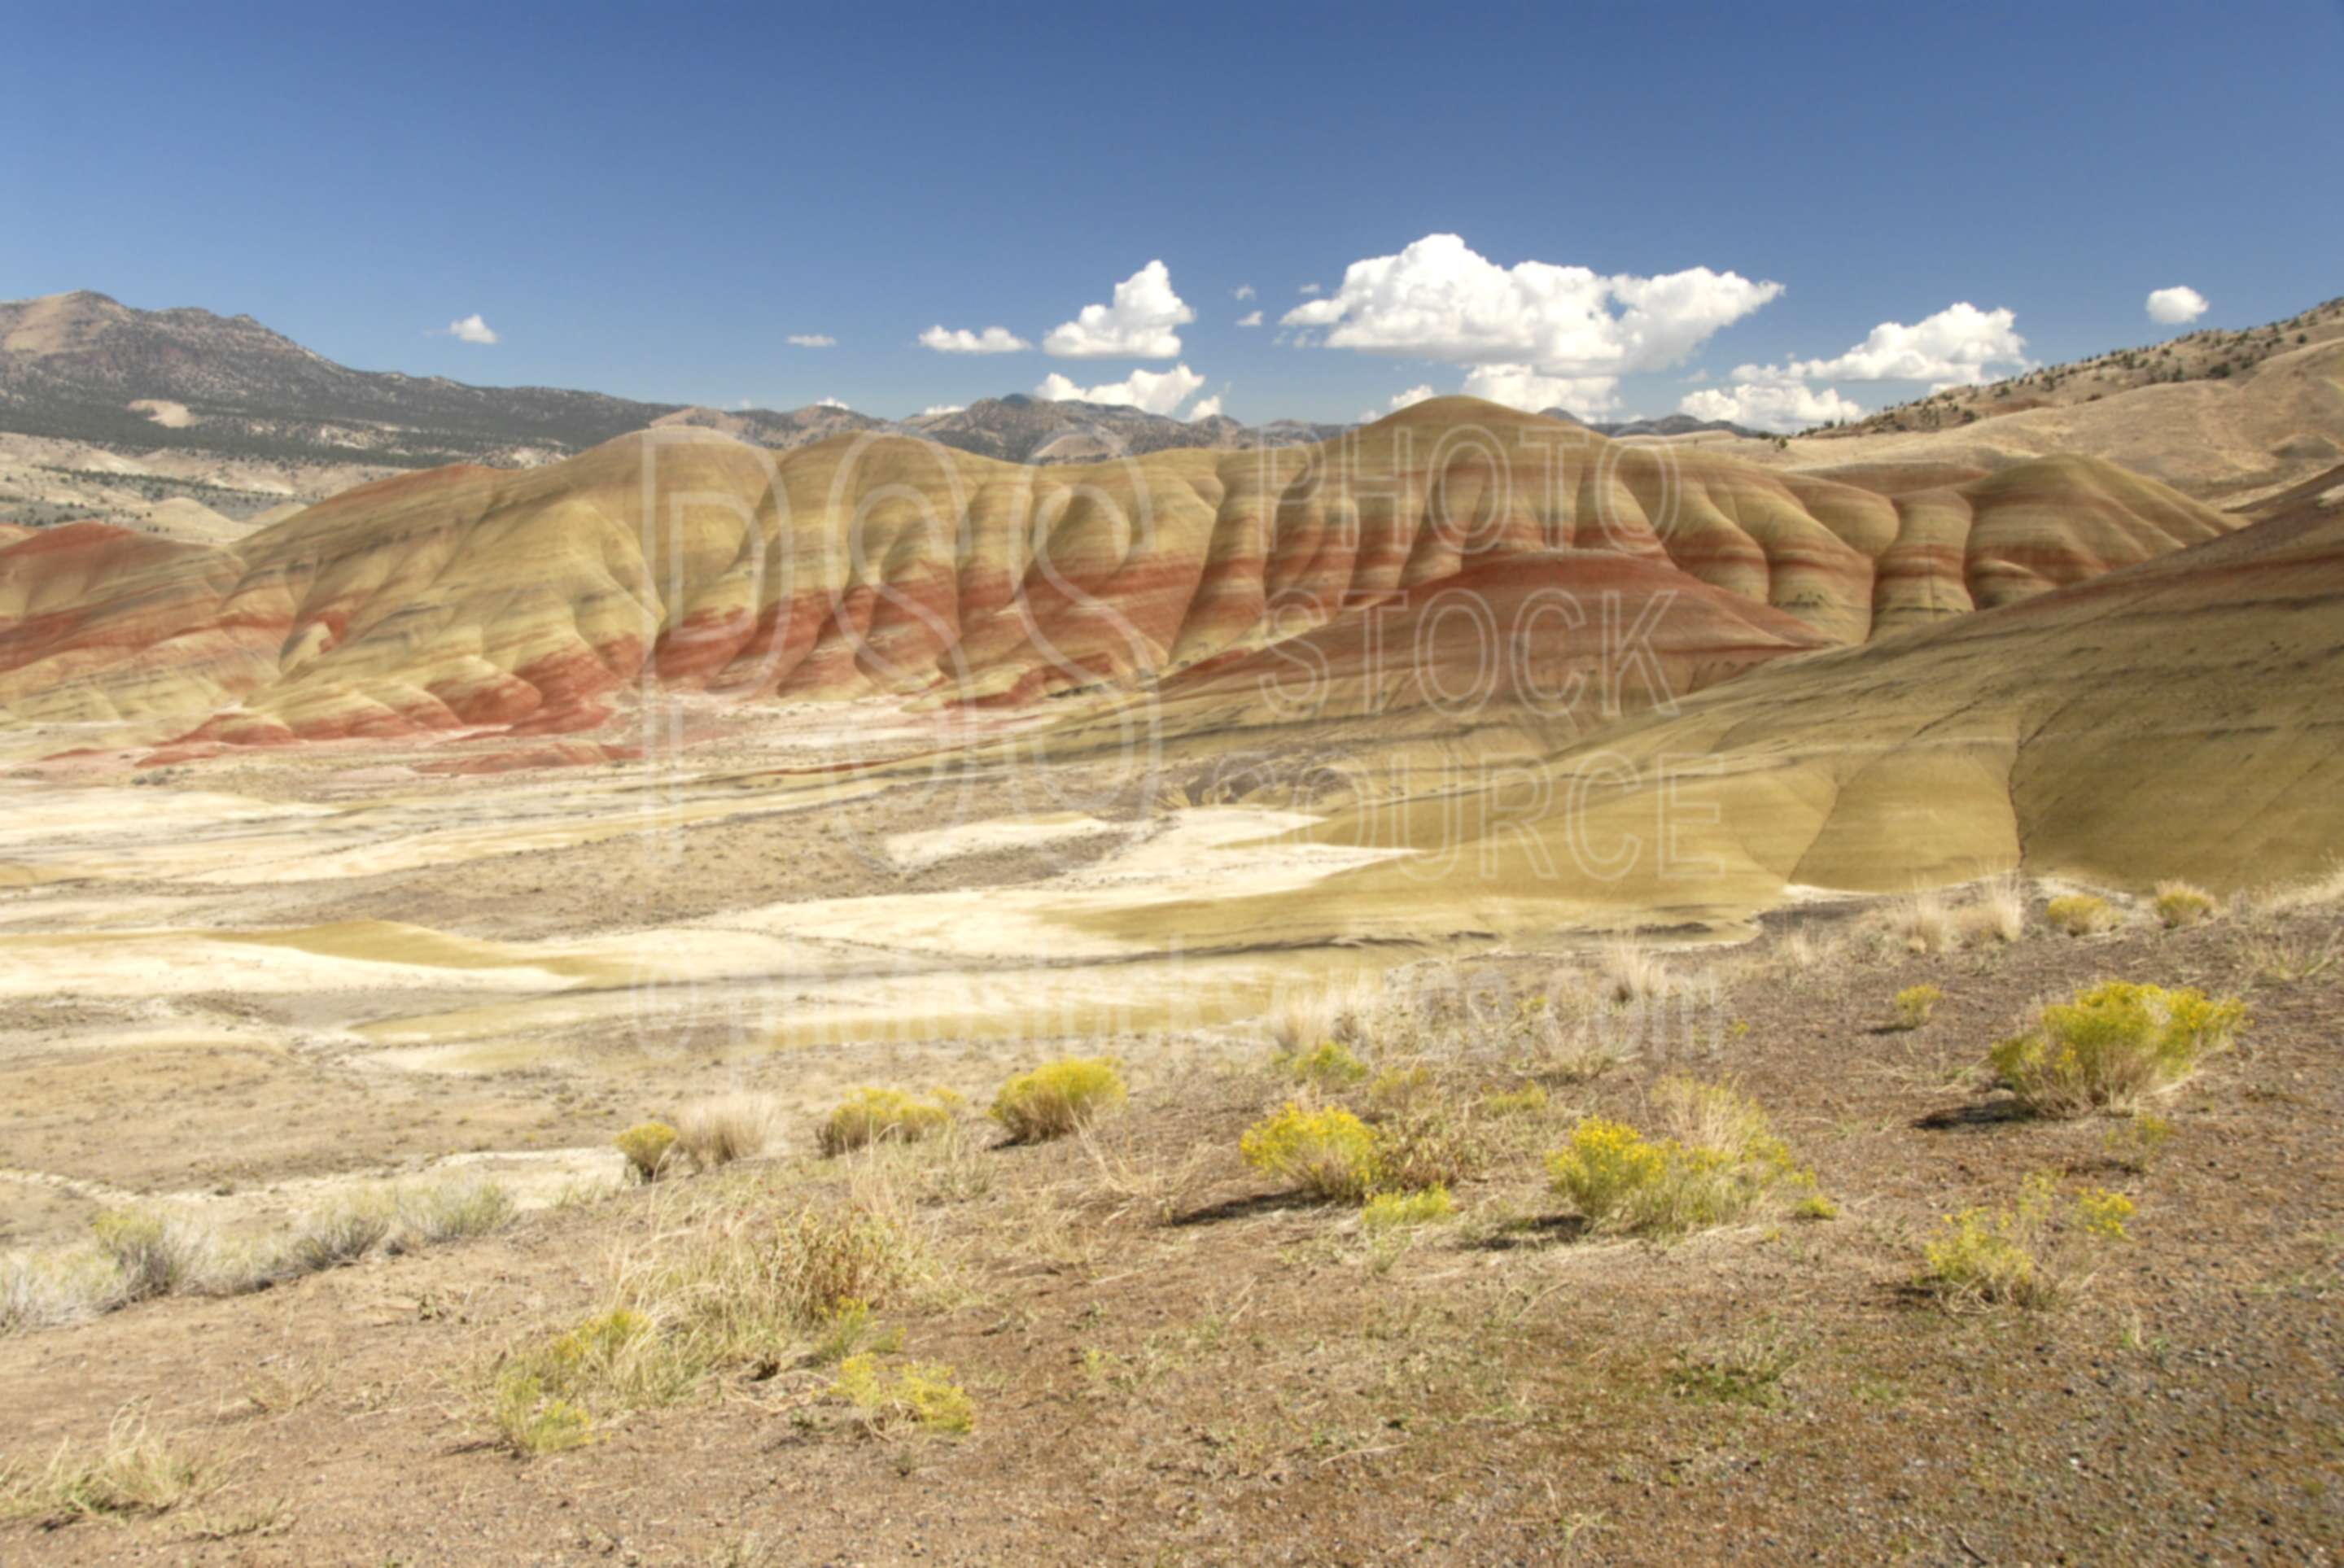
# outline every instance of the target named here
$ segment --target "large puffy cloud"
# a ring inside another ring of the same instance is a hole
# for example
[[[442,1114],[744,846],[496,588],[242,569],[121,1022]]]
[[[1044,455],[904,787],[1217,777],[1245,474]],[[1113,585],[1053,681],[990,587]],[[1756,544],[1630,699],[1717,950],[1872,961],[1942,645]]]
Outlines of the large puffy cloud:
[[[1528,261],[1505,268],[1479,255],[1456,235],[1434,234],[1412,243],[1397,255],[1354,261],[1337,290],[1288,310],[1281,320],[1289,327],[1323,329],[1325,346],[1481,366],[1526,367],[1553,377],[1613,377],[1674,365],[1719,330],[1776,298],[1783,286],[1700,267],[1660,276],[1606,276],[1588,268]]]
[[[1706,387],[1685,396],[1679,404],[1680,411],[1701,419],[1724,420],[1757,429],[1786,433],[1837,420],[1862,418],[1865,410],[1833,387],[1815,388],[1797,380],[1740,382],[1729,388]]]
[[[1217,394],[1201,399],[1193,407],[1186,417],[1191,423],[1219,416],[1223,410],[1223,400]]]
[[[2152,291],[2146,298],[2146,311],[2153,321],[2167,325],[2177,325],[2193,321],[2207,311],[2210,303],[2195,289],[2183,285]]]
[[[2015,330],[2015,313],[2006,307],[1985,312],[1961,301],[1911,326],[1890,321],[1876,326],[1864,341],[1834,358],[1794,361],[1786,366],[1739,367],[1733,376],[1738,381],[1776,383],[1792,380],[1927,381],[1938,386],[1979,384],[1992,378],[1987,367],[2001,366],[2021,370],[2027,366],[2025,339]]]
[[[1167,267],[1161,260],[1154,260],[1115,286],[1112,303],[1085,306],[1074,321],[1064,323],[1046,335],[1043,345],[1046,353],[1064,357],[1171,358],[1181,353],[1181,341],[1175,328],[1194,321],[1196,313],[1172,290]]]
[[[921,346],[940,353],[985,355],[1024,351],[1032,348],[1031,343],[1015,336],[1004,327],[991,326],[977,333],[965,328],[949,330],[937,324],[922,333],[917,339]]]
[[[1618,378],[1607,376],[1560,377],[1544,375],[1527,367],[1504,365],[1483,365],[1471,367],[1461,388],[1465,394],[1535,413],[1560,407],[1582,416],[1618,412]]]
[[[1162,373],[1136,368],[1124,381],[1083,387],[1061,374],[1051,373],[1036,389],[1036,396],[1050,401],[1076,400],[1097,404],[1134,407],[1149,413],[1169,416],[1184,401],[1205,385],[1207,379],[1182,364]]]

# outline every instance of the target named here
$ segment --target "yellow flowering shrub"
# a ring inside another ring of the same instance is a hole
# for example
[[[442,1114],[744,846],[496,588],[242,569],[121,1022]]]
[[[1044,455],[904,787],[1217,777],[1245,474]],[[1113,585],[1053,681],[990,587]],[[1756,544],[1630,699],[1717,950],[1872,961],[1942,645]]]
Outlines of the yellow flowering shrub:
[[[1291,1101],[1281,1111],[1248,1130],[1240,1139],[1240,1151],[1247,1163],[1321,1199],[1363,1202],[1379,1187],[1381,1171],[1376,1131],[1349,1111],[1336,1106],[1309,1111]]]
[[[2053,925],[2070,936],[2080,937],[2097,934],[2112,930],[2119,923],[2119,917],[2107,900],[2090,894],[2073,894],[2052,899],[2046,906],[2046,916]]]
[[[2244,1002],[2234,997],[2215,1000],[2195,987],[2171,990],[2153,985],[2110,980],[2078,993],[2071,1001],[2044,1007],[2035,1029],[2000,1042],[1990,1054],[1990,1066],[2030,1113],[2056,1117],[2080,1116],[2096,1110],[2127,1110],[2149,1093],[2167,1089],[2187,1078],[2206,1057],[2229,1048],[2248,1017]]]
[[[1654,1091],[1654,1106],[1673,1135],[1654,1139],[1622,1122],[1599,1117],[1585,1118],[1574,1129],[1565,1148],[1549,1154],[1547,1163],[1553,1189],[1570,1201],[1593,1230],[1629,1234],[1676,1235],[1743,1219],[1770,1203],[1782,1189],[1813,1191],[1813,1173],[1799,1168],[1758,1107],[1727,1086],[1674,1078],[1663,1081]]]
[[[909,1362],[893,1368],[884,1367],[875,1355],[857,1353],[841,1362],[831,1392],[851,1402],[874,1429],[906,1422],[926,1431],[959,1436],[974,1428],[975,1402],[957,1382],[953,1368],[935,1363]]]
[[[1934,1236],[1925,1245],[1925,1263],[1916,1286],[1949,1308],[2004,1303],[2033,1308],[2052,1306],[2086,1279],[2090,1262],[2107,1244],[2127,1241],[2136,1206],[2125,1195],[2100,1189],[2086,1189],[2071,1201],[2061,1198],[2054,1177],[2041,1172],[2028,1178],[2016,1203],[2005,1208],[1975,1207],[1943,1217]]]
[[[637,1124],[618,1135],[614,1142],[627,1161],[630,1172],[637,1181],[648,1181],[655,1180],[668,1170],[678,1135],[674,1128],[663,1122],[653,1121]]]
[[[1307,1052],[1298,1052],[1280,1057],[1278,1063],[1288,1075],[1298,1081],[1329,1088],[1349,1087],[1369,1078],[1370,1068],[1343,1045],[1330,1039]]]
[[[945,1102],[923,1099],[894,1088],[864,1087],[835,1108],[816,1126],[816,1142],[822,1155],[830,1157],[883,1141],[913,1142],[930,1137],[950,1124],[953,1114]]]
[[[1928,1021],[1944,993],[1936,985],[1924,983],[1906,988],[1896,994],[1894,1004],[1893,1021],[1896,1028],[1908,1030],[1920,1028]]]
[[[1127,1089],[1114,1061],[1104,1058],[1064,1058],[1012,1078],[998,1093],[988,1114],[1006,1130],[1013,1142],[1034,1142],[1065,1136],[1127,1103]]]

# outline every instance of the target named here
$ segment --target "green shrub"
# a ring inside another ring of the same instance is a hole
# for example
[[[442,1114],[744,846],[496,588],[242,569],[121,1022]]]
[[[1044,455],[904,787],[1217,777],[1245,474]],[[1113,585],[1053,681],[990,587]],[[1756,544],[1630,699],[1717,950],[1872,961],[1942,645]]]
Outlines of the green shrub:
[[[2118,916],[2107,900],[2089,894],[2075,894],[2054,899],[2046,906],[2046,918],[2057,929],[2073,937],[2095,935],[2113,930],[2120,923]]]
[[[2016,1204],[2006,1208],[1975,1207],[1945,1217],[1925,1248],[1925,1262],[1915,1286],[1948,1308],[2007,1303],[2034,1309],[2051,1306],[2085,1282],[2088,1262],[2107,1244],[2129,1240],[2127,1225],[2136,1210],[2130,1200],[2111,1191],[2088,1188],[2072,1201],[2061,1198],[2053,1177],[2039,1173],[2028,1179]]]
[[[2098,1110],[2127,1111],[2148,1094],[2170,1088],[2188,1077],[2206,1057],[2228,1048],[2248,1019],[2244,1003],[2235,997],[2215,1001],[2195,988],[2169,990],[2152,985],[2107,980],[2066,1002],[2046,1006],[2035,1029],[1995,1045],[1989,1059],[1993,1070],[2028,1112],[2041,1116],[2073,1117]]]
[[[1893,1026],[1904,1031],[1918,1029],[1928,1021],[1937,1002],[1943,999],[1942,990],[1932,984],[1919,984],[1901,990],[1894,998]]]
[[[952,1121],[952,1111],[944,1102],[925,1101],[895,1088],[864,1087],[833,1111],[816,1126],[816,1141],[821,1153],[827,1158],[881,1142],[914,1142],[939,1132]]]
[[[1117,1067],[1108,1059],[1066,1058],[1012,1078],[998,1093],[988,1114],[1006,1130],[1013,1143],[1040,1141],[1068,1135],[1126,1103],[1128,1093]]]
[[[1544,1114],[1548,1109],[1549,1094],[1543,1086],[1532,1082],[1515,1091],[1491,1092],[1484,1097],[1481,1107],[1490,1116],[1501,1118],[1533,1117]]]
[[[651,1120],[630,1128],[617,1136],[613,1142],[626,1159],[631,1175],[639,1181],[649,1182],[658,1179],[672,1168],[678,1135],[674,1128],[664,1122]]]

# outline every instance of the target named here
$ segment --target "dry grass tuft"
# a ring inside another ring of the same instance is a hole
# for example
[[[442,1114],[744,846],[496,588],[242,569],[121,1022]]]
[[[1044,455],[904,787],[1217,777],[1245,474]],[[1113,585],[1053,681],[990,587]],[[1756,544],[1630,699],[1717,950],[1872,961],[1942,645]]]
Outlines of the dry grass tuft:
[[[1952,946],[1957,934],[1956,924],[1941,894],[1933,890],[1913,894],[1899,902],[1893,912],[1893,931],[1907,949],[1916,953],[1937,954]]]
[[[101,1445],[85,1452],[62,1445],[37,1476],[11,1472],[0,1479],[0,1518],[38,1520],[55,1526],[93,1517],[125,1517],[161,1513],[209,1494],[220,1484],[222,1465],[216,1457],[186,1452],[150,1432],[143,1411],[132,1406],[117,1414]]]
[[[113,1259],[91,1247],[48,1254],[10,1253],[0,1257],[0,1335],[64,1326],[88,1320],[122,1304],[126,1296],[123,1272]]]
[[[2008,944],[2022,940],[2026,930],[2026,895],[2025,880],[2013,873],[1988,879],[1981,888],[1975,901],[1962,910],[1959,920],[1960,935],[1965,945],[1992,941]]]
[[[287,1241],[280,1267],[294,1273],[318,1272],[356,1261],[391,1237],[400,1219],[397,1199],[383,1193],[360,1193],[306,1214]]]
[[[1653,948],[1632,936],[1620,936],[1606,942],[1601,950],[1598,969],[1600,995],[1617,1005],[1664,1000],[1672,991],[1672,978],[1666,960]]]
[[[675,1143],[701,1171],[709,1171],[764,1153],[777,1134],[781,1108],[773,1097],[741,1091],[697,1101],[682,1108],[675,1119]]]
[[[1281,999],[1270,1017],[1270,1035],[1282,1052],[1300,1053],[1328,1043],[1359,1043],[1366,1039],[1380,1000],[1380,988],[1373,977],[1354,974],[1325,988],[1291,993]]]

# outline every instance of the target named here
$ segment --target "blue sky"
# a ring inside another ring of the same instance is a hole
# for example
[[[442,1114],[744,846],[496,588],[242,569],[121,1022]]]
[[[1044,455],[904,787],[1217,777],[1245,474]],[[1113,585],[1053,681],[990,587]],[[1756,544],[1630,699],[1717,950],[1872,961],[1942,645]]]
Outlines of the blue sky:
[[[1412,389],[1567,388],[1595,408],[1661,414],[1707,390],[1783,419],[1835,397],[1874,409],[1948,379],[2288,314],[2344,289],[2344,215],[2334,154],[2344,143],[2344,12],[2333,2],[2031,6],[1672,9],[1665,27],[1632,7],[1021,8],[835,6],[810,18],[772,9],[444,8],[18,6],[0,128],[0,298],[92,286],[134,304],[248,312],[340,362],[490,383],[579,386],[650,398],[793,407],[827,396],[887,416],[1046,384],[1131,387],[1139,369],[1243,417],[1352,417]],[[1165,279],[1086,337],[1100,357],[1056,357],[1039,346],[1155,260]],[[1032,351],[939,354],[915,341],[930,327],[1005,329]],[[2151,321],[2146,296],[2177,286],[2208,302],[2192,324]],[[1311,321],[1280,330],[1311,283],[1336,293]],[[495,344],[432,332],[477,313]],[[1608,283],[1694,273],[1670,289]]]

